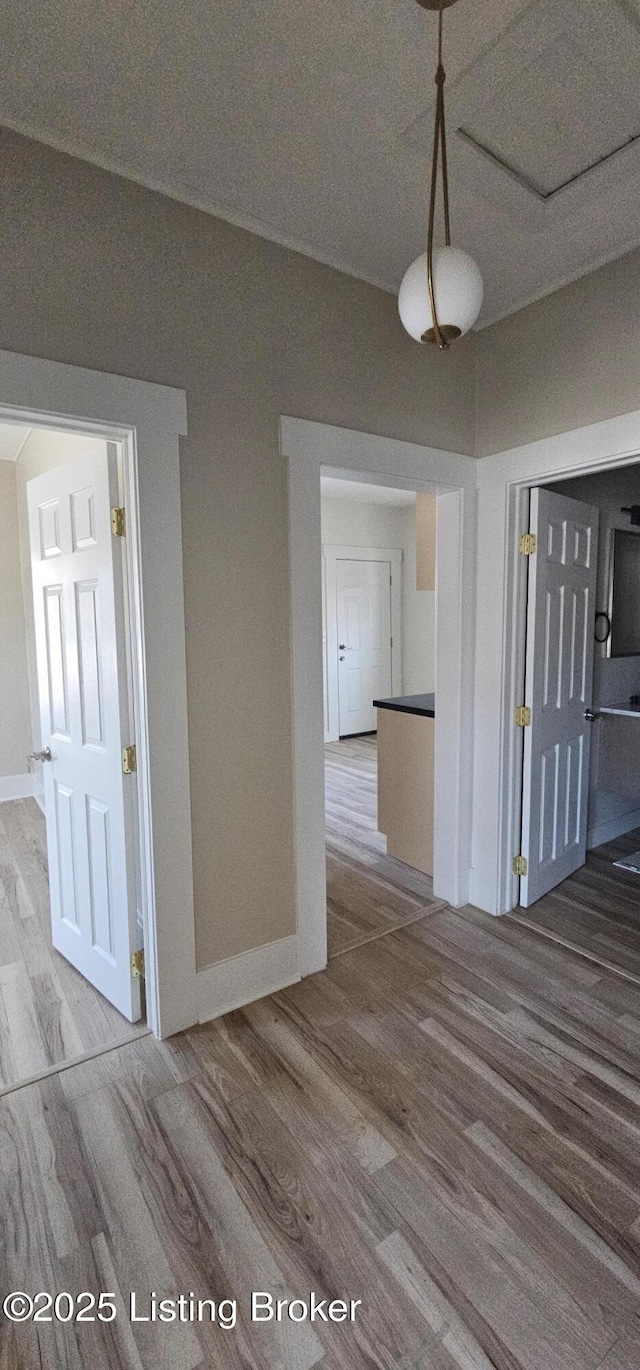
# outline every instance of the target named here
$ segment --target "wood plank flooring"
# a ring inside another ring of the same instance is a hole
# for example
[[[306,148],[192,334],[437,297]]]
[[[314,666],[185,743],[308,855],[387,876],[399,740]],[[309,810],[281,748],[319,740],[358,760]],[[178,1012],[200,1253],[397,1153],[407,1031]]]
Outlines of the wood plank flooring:
[[[332,960],[326,971],[248,1008],[162,1044],[147,1038],[0,1099],[0,1195],[3,1290],[114,1290],[119,1312],[115,1323],[0,1325],[2,1369],[189,1370],[195,1366],[242,1370],[522,1370],[636,1370],[640,1364],[640,988],[511,921],[446,908]],[[227,1331],[212,1323],[134,1323],[126,1316],[132,1289],[145,1309],[150,1295],[238,1299],[238,1326]],[[355,1323],[250,1323],[248,1302],[254,1289],[280,1297],[361,1299]]]
[[[127,1040],[136,1031],[51,945],[45,823],[39,808],[33,798],[0,804],[0,1089],[45,1071],[53,1065],[73,1059],[88,1051]]]
[[[340,954],[442,907],[442,901],[434,900],[432,880],[422,873],[386,855],[386,837],[377,831],[377,738],[373,735],[342,740],[325,746],[325,799],[327,862],[327,929],[329,958]]]
[[[614,866],[615,861],[638,850],[640,846],[640,828],[588,853],[585,866],[528,909],[517,909],[509,916],[548,936],[559,940],[598,962],[640,982],[640,876]]]
[[[207,1370],[586,1370],[640,1370],[640,986],[518,922],[436,904],[427,878],[386,857],[374,824],[375,746],[362,738],[327,751],[328,855],[334,866],[329,895],[334,953],[327,970],[261,1002],[161,1044],[148,1036],[0,1097],[0,1262],[2,1291],[112,1291],[119,1312],[114,1323],[0,1323],[0,1370]],[[14,922],[1,920],[3,965],[13,965],[25,924],[43,959],[41,922],[46,904],[36,837],[8,817],[0,835],[2,888]],[[275,1299],[361,1300],[353,1322],[250,1322],[251,1292],[268,1291]],[[205,1310],[205,1321],[129,1321],[131,1290],[140,1315],[148,1313],[150,1297],[237,1300],[237,1324],[226,1329]],[[609,868],[600,872],[596,853],[589,888],[610,902]]]

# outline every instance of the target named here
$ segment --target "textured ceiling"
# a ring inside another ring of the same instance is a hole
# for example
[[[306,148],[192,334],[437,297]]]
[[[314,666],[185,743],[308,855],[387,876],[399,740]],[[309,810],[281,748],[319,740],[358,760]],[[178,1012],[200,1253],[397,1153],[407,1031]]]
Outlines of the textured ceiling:
[[[640,136],[640,105],[635,88],[629,100],[611,83],[586,52],[576,48],[568,37],[562,36],[541,52],[514,81],[498,91],[463,127],[466,134],[546,198]],[[544,135],[540,127],[540,109],[545,111]]]
[[[4,9],[0,50],[0,121],[297,248],[365,279],[396,290],[405,267],[424,246],[436,17],[409,0],[239,0],[64,0],[23,0]],[[486,296],[481,323],[501,316],[640,243],[640,140],[630,142],[639,130],[640,0],[469,0],[462,0],[444,14],[454,241],[476,255],[485,276]],[[570,187],[548,195],[570,176]]]

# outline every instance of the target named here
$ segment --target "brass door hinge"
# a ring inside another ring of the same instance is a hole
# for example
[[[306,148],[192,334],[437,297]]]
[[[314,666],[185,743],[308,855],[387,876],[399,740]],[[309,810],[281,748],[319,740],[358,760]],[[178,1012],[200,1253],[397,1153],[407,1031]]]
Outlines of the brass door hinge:
[[[137,767],[136,745],[129,745],[123,749],[122,756],[122,770],[124,774],[130,774],[136,771]]]
[[[515,711],[515,726],[520,727],[526,727],[531,725],[531,709],[527,706],[518,706]]]
[[[512,863],[512,871],[515,876],[526,876],[528,867],[527,863],[527,859],[522,856],[514,856]]]
[[[145,963],[144,950],[138,950],[133,953],[131,959],[131,973],[133,978],[139,978],[145,976]]]
[[[531,533],[523,533],[520,537],[520,555],[527,556],[534,554],[537,549],[537,538],[535,534]]]
[[[115,507],[111,509],[111,527],[113,535],[118,537],[122,537],[126,536],[126,515],[124,507]]]

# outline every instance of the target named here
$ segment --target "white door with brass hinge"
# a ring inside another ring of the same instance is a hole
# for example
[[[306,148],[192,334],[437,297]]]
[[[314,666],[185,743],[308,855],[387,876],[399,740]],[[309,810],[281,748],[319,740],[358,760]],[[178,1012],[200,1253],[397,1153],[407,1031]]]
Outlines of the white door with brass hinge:
[[[536,537],[536,550],[529,558],[525,691],[524,704],[530,711],[530,723],[524,728],[524,749],[521,853],[528,866],[520,881],[520,905],[528,907],[584,864],[586,853],[588,789],[592,710],[595,604],[599,510],[542,488],[531,490],[530,530]]]
[[[129,735],[122,542],[112,531],[111,508],[119,504],[116,459],[104,441],[96,441],[95,450],[27,482],[42,750],[53,945],[131,1022],[141,1017],[140,979],[132,974],[132,955],[139,945],[135,892],[135,776],[123,774],[123,748],[133,741]]]

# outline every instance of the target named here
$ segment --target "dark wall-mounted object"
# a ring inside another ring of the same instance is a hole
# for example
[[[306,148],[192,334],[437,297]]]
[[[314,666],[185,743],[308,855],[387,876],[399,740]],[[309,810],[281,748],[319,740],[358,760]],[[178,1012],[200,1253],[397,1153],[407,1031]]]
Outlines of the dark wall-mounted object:
[[[607,642],[611,632],[611,622],[608,613],[604,611],[598,611],[595,616],[594,635],[596,643],[602,645]]]
[[[630,515],[630,522],[633,527],[640,527],[640,505],[634,505],[636,504],[630,506],[621,508],[621,512]]]
[[[615,528],[613,535],[610,587],[610,607],[611,633],[609,643],[609,656],[616,657],[640,656],[640,533]]]

